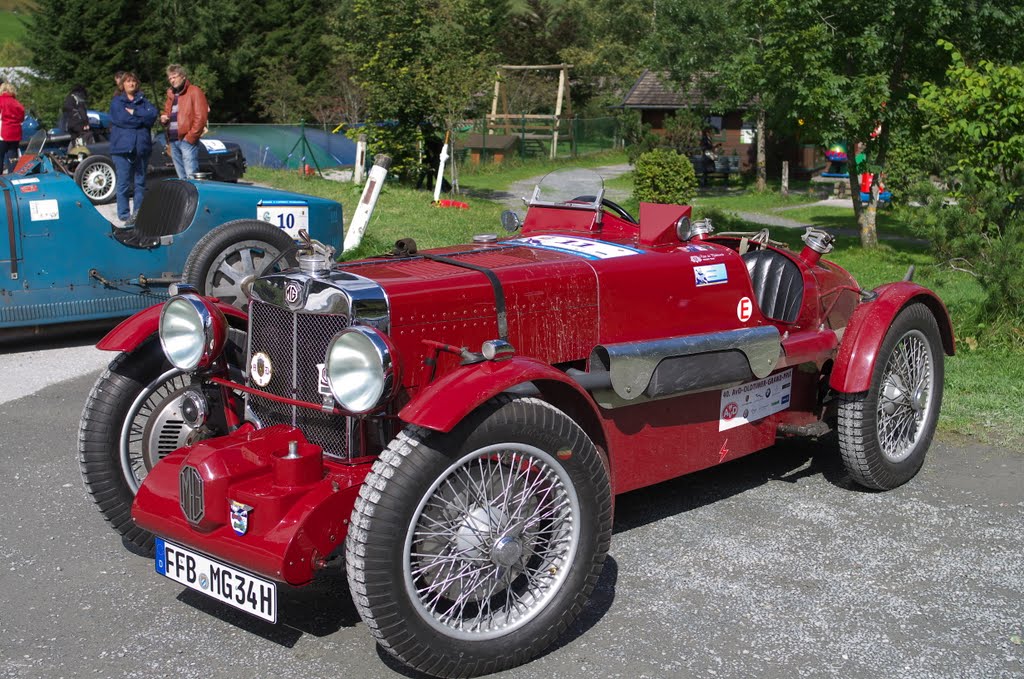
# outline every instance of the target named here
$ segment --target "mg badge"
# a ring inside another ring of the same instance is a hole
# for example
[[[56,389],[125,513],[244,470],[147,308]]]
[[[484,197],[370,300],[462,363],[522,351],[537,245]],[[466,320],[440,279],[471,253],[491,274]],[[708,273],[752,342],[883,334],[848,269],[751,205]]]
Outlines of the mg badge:
[[[295,282],[288,282],[285,287],[285,299],[288,304],[293,305],[297,304],[299,301],[301,292],[301,288],[299,284]]]
[[[248,519],[253,507],[244,504],[236,501],[230,501],[230,520],[232,528],[237,535],[241,536],[246,534],[248,527]]]
[[[252,357],[250,364],[250,377],[255,384],[260,387],[266,387],[269,383],[271,379],[273,371],[273,367],[270,359],[268,355],[262,352],[257,352]]]

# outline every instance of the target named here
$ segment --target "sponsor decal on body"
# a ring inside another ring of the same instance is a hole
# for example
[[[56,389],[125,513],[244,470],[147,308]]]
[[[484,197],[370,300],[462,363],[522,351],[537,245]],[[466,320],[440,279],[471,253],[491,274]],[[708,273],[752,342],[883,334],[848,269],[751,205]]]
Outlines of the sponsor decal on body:
[[[739,322],[745,322],[749,321],[752,315],[753,305],[751,299],[745,296],[738,301],[736,311]]]
[[[722,390],[720,400],[720,410],[719,431],[725,431],[763,418],[786,409],[790,402],[793,368],[784,371],[765,378]]]
[[[719,284],[728,282],[728,274],[724,262],[719,264],[696,266],[694,268],[695,283],[697,287],[701,287]]]
[[[575,237],[548,235],[538,235],[505,241],[509,244],[516,244],[580,256],[592,260],[608,259],[639,254],[643,254],[642,250],[592,239]]]
[[[309,214],[308,203],[304,201],[288,200],[275,200],[261,199],[257,204],[257,211],[256,218],[261,221],[267,222],[281,229],[294,239],[298,239],[300,230],[308,230]]]

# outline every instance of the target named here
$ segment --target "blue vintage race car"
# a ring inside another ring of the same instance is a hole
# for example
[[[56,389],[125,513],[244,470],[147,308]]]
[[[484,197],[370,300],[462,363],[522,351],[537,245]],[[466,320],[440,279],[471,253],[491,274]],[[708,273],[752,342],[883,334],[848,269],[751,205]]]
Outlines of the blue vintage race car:
[[[72,178],[54,166],[61,159],[42,152],[47,136],[42,130],[33,137],[14,173],[1,176],[3,219],[0,228],[0,339],[33,334],[56,324],[95,322],[125,317],[163,300],[169,284],[182,281],[241,309],[246,306],[249,281],[291,251],[302,230],[318,240],[340,249],[343,225],[342,207],[336,201],[255,186],[196,180],[169,179],[156,182],[148,190],[134,226],[126,228],[113,225],[99,213]]]

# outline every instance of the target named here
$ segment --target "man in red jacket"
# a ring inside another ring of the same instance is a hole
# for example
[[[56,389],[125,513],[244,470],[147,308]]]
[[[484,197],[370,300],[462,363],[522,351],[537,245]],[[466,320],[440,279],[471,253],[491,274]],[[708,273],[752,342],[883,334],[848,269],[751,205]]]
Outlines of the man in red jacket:
[[[8,154],[12,151],[16,153],[22,137],[22,124],[25,117],[23,105],[16,98],[16,87],[11,83],[2,83],[0,87],[0,170],[10,171],[13,166],[13,162],[9,162]]]
[[[200,138],[204,132],[207,124],[209,107],[205,95],[201,89],[188,80],[185,69],[176,63],[167,67],[167,76],[170,84],[160,120],[167,128],[167,139],[177,176],[184,180],[198,172],[198,158]]]

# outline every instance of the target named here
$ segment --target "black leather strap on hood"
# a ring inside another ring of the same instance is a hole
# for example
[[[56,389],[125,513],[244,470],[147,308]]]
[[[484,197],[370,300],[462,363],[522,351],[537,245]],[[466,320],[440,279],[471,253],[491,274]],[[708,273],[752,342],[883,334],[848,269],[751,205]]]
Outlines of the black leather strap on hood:
[[[434,261],[483,273],[488,279],[494,289],[499,338],[508,341],[508,331],[505,296],[500,281],[493,270],[447,257],[423,253],[419,253],[418,256]]]

